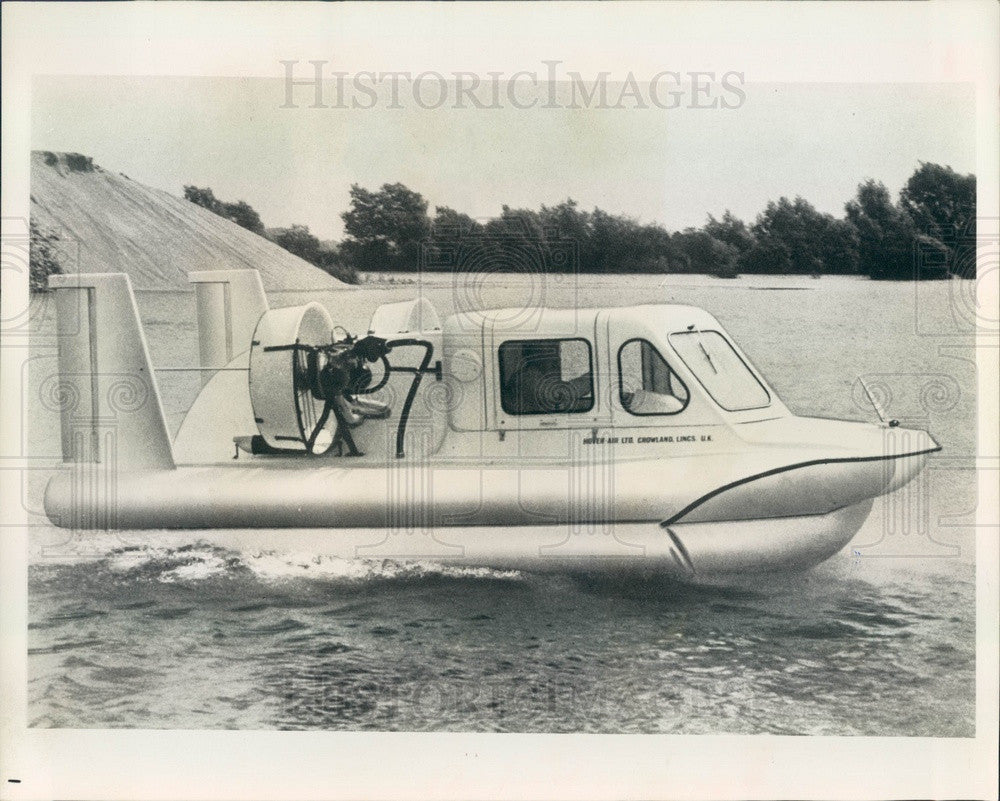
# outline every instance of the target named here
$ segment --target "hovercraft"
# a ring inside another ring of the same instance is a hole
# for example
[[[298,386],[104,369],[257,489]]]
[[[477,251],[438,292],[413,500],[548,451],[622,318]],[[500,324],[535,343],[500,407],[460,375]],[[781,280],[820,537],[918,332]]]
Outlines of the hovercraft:
[[[380,306],[363,334],[344,331],[320,303],[270,309],[256,270],[194,272],[203,386],[172,439],[130,282],[124,273],[52,276],[57,304],[61,387],[73,401],[61,407],[63,468],[49,480],[45,510],[54,525],[79,529],[273,529],[323,529],[323,552],[347,559],[415,558],[503,569],[657,570],[691,581],[808,568],[839,552],[861,528],[876,498],[908,483],[940,447],[926,432],[897,426],[794,416],[713,316],[695,306],[661,305],[595,309],[503,309],[455,314],[442,321],[426,298]]]

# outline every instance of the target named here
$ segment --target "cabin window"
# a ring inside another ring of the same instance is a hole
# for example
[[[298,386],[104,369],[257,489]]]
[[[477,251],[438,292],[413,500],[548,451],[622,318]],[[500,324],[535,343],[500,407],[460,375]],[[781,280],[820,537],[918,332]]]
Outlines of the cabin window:
[[[590,411],[594,405],[592,356],[590,343],[583,339],[561,339],[557,340],[522,340],[505,342],[499,346],[499,361],[501,381],[501,404],[504,411],[512,415],[575,413]]]
[[[727,411],[740,411],[765,407],[771,403],[770,394],[727,340],[720,332],[712,330],[691,330],[669,334],[669,341],[680,357],[716,402]]]
[[[620,401],[625,410],[634,415],[668,415],[678,413],[686,407],[689,397],[688,390],[651,343],[642,339],[632,339],[622,345],[618,353]]]

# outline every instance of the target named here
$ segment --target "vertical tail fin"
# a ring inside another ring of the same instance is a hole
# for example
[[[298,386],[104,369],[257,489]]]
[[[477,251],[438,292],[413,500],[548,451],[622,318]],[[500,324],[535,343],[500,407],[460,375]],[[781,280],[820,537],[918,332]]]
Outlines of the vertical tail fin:
[[[69,402],[61,404],[62,449],[64,461],[101,463],[119,469],[174,468],[172,449],[157,383],[128,275],[119,274],[75,274],[50,277],[49,284],[55,291],[57,313],[60,391]]]
[[[261,316],[269,308],[259,273],[255,270],[217,270],[188,273],[188,281],[195,284],[199,332],[200,364],[203,369],[201,383],[206,384],[214,375],[210,370],[226,366],[236,356],[250,348],[252,335]]]

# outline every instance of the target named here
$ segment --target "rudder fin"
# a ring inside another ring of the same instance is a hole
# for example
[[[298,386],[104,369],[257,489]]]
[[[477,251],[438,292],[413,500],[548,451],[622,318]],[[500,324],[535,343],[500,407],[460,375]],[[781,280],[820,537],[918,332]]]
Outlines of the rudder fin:
[[[175,468],[174,458],[160,394],[130,281],[125,273],[106,274],[76,274],[51,276],[48,283],[55,291],[58,333],[59,389],[66,402],[61,404],[61,429],[63,461],[70,463],[88,462],[114,465],[116,470]]]
[[[202,371],[202,383],[206,385],[212,377],[212,370],[227,366],[237,355],[249,351],[254,330],[262,314],[268,310],[268,304],[258,270],[237,270],[196,271],[189,273],[188,280],[195,285],[198,321],[200,364]]]

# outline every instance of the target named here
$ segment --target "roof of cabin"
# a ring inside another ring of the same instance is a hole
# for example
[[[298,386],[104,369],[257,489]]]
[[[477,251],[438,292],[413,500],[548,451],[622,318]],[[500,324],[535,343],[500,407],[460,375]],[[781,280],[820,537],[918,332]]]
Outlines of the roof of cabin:
[[[635,322],[657,324],[664,320],[679,329],[692,325],[718,325],[714,317],[700,307],[678,304],[648,304],[636,306],[607,308],[525,308],[513,307],[460,313],[449,316],[444,322],[445,331],[490,329],[498,332],[555,335],[580,335],[585,332],[592,332],[596,317],[605,310],[611,313],[611,319],[629,319]]]

